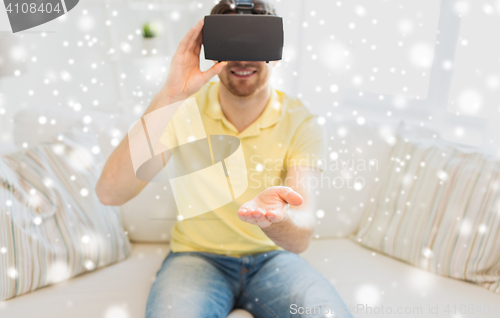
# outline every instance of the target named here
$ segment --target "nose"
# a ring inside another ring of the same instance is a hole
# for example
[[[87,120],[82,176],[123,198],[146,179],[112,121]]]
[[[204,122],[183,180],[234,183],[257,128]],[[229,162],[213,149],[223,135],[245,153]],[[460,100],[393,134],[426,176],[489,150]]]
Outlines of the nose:
[[[262,62],[256,61],[230,61],[228,62],[232,65],[230,66],[237,66],[244,67],[248,66],[251,67],[256,67],[256,68],[260,67],[260,66]]]
[[[262,62],[265,62],[263,61],[234,61],[235,63],[246,64],[258,64]],[[269,61],[264,61],[267,63],[269,63]]]

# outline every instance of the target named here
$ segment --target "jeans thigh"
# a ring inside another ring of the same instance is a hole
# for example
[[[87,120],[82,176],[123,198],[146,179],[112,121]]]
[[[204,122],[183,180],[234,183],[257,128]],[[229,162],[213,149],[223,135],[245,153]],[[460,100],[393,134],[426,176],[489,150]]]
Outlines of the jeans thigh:
[[[209,317],[226,317],[234,304],[234,295],[230,281],[225,277],[224,273],[205,257],[195,252],[185,252],[175,253],[171,252],[164,261],[157,275],[149,294],[146,309],[146,318],[184,317],[188,318]]]
[[[351,313],[335,289],[328,280],[301,257],[291,252],[281,251],[263,262],[261,266],[257,266],[255,273],[249,280],[245,286],[242,295],[237,301],[236,307],[243,308],[247,310],[257,317],[339,317],[352,318]]]

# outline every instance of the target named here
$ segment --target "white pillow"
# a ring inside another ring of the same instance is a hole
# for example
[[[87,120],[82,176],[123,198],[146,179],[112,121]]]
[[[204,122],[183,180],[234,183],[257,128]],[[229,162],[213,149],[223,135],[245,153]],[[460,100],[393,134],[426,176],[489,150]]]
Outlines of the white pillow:
[[[408,136],[424,137],[431,138],[438,133],[432,130],[420,127],[415,123],[408,123],[403,121],[367,122],[361,125],[355,120],[338,119],[340,120],[327,120],[326,124],[329,138],[328,147],[327,167],[323,174],[324,184],[319,191],[319,200],[317,216],[319,221],[315,234],[320,237],[351,237],[355,235],[367,204],[372,196],[373,189],[377,187],[380,179],[390,162],[390,153],[395,145],[397,132],[403,132]],[[335,181],[335,185],[331,184]]]
[[[319,223],[316,230],[316,235],[320,237],[343,237],[353,234],[358,226],[371,189],[376,180],[380,176],[381,168],[389,161],[389,153],[394,141],[392,137],[396,126],[368,124],[360,125],[354,120],[344,120],[335,122],[328,120],[326,124],[330,140],[328,142],[327,165],[322,175],[322,185],[319,189],[319,197],[317,217]]]
[[[91,149],[98,144],[92,131],[84,132],[80,124],[61,134],[60,140],[55,140],[30,147],[24,152],[19,152],[0,157],[0,246],[2,253],[0,259],[0,301],[20,295],[50,284],[66,280],[79,274],[112,264],[127,257],[131,250],[131,246],[119,222],[119,213],[117,208],[101,205],[94,191],[99,172],[95,164],[104,161],[103,155],[93,153]]]
[[[373,201],[367,207],[355,239],[362,245],[413,265],[441,275],[478,283],[492,291],[500,294],[500,200],[500,163],[498,159],[479,152],[476,148],[462,146],[428,136],[423,138],[402,129],[391,155],[391,160],[380,182],[380,187],[374,189]]]
[[[2,155],[12,153],[18,150],[18,148],[12,140],[10,140],[1,144],[0,145],[0,155]]]
[[[121,206],[121,213],[124,227],[131,241],[136,242],[168,242],[170,238],[170,232],[172,227],[177,219],[177,209],[172,192],[168,183],[155,183],[151,182],[142,190],[140,194]]]

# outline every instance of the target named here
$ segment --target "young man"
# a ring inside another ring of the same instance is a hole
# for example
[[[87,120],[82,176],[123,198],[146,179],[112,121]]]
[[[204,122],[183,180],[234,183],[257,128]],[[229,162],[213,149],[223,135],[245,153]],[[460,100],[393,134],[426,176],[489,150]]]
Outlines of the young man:
[[[308,317],[353,317],[331,284],[318,272],[297,254],[303,252],[308,246],[315,227],[315,190],[308,186],[311,179],[319,180],[321,171],[316,162],[325,156],[326,136],[316,119],[300,101],[272,88],[269,82],[272,69],[276,63],[235,61],[217,63],[205,72],[201,72],[199,62],[202,40],[203,18],[182,39],[172,59],[166,83],[154,98],[145,114],[190,97],[195,97],[207,135],[231,135],[240,139],[249,178],[247,190],[230,203],[199,216],[177,222],[172,230],[170,246],[172,250],[164,261],[150,292],[146,313],[146,317],[225,317],[234,308],[243,308],[257,317],[295,317],[303,314]],[[96,188],[97,195],[104,205],[121,205],[137,195],[147,183],[136,178],[132,165],[128,137],[125,137],[108,159]],[[234,0],[223,0],[213,8],[211,14],[235,14]],[[255,0],[253,14],[276,14],[272,6],[263,1]],[[221,82],[208,82],[215,75],[219,76]]]

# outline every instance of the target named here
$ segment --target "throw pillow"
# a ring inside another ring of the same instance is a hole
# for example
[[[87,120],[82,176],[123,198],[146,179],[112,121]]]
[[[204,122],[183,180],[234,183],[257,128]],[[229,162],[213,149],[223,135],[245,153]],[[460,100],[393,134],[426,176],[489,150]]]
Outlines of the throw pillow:
[[[127,237],[120,225],[118,208],[101,205],[94,190],[100,172],[96,167],[105,160],[97,150],[98,142],[93,132],[82,125],[76,125],[63,133],[55,139],[13,154],[0,157],[0,301],[5,300],[104,266],[112,264],[125,258],[130,254],[131,246]]]
[[[364,246],[438,274],[479,284],[495,292],[500,294],[500,162],[473,149],[431,138],[413,138],[399,134],[384,176],[374,192],[358,231],[355,240]]]

